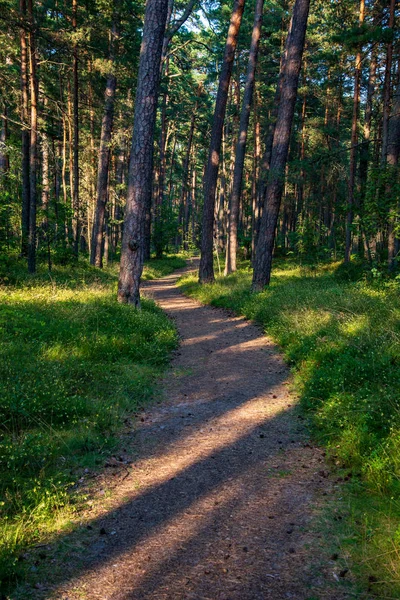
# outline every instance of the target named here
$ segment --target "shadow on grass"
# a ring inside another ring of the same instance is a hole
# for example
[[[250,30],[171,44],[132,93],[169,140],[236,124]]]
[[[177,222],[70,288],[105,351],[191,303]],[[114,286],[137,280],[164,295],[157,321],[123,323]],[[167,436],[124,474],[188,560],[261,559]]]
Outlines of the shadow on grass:
[[[309,412],[315,436],[328,447],[332,458],[338,465],[361,477],[352,506],[359,522],[369,521],[363,540],[363,563],[371,565],[372,581],[386,581],[395,595],[400,589],[400,556],[398,550],[398,532],[400,528],[400,509],[397,500],[400,489],[400,301],[397,286],[392,282],[371,285],[363,281],[351,282],[340,280],[327,268],[312,277],[302,277],[300,269],[293,268],[293,272],[277,270],[268,289],[259,294],[250,294],[251,275],[246,271],[217,281],[214,285],[199,287],[193,279],[183,280],[181,284],[184,292],[206,303],[230,309],[260,323],[279,345],[294,368],[296,385],[303,407]],[[364,503],[365,515],[358,509]],[[387,522],[388,513],[391,517],[390,527]]]
[[[17,567],[17,557],[24,547],[39,539],[49,530],[71,500],[67,491],[86,467],[91,468],[104,462],[104,457],[115,444],[115,435],[125,416],[134,412],[152,396],[155,381],[177,343],[176,331],[173,325],[151,301],[144,301],[141,313],[118,304],[109,290],[113,275],[96,271],[94,279],[90,270],[85,282],[70,275],[65,284],[61,277],[46,286],[39,277],[20,287],[4,288],[0,291],[0,424],[0,526],[2,534],[0,548],[0,581],[14,578]]]

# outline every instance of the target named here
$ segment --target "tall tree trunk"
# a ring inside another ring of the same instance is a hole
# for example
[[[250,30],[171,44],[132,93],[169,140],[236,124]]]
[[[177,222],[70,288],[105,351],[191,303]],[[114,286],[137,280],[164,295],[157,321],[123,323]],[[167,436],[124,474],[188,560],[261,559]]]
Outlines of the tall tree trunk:
[[[0,134],[0,178],[1,178],[7,175],[9,168],[9,158],[7,149],[8,131],[8,127],[7,106],[4,102],[3,111],[3,115],[1,119]]]
[[[391,76],[393,57],[393,42],[391,38],[386,46],[386,50],[385,73],[383,91],[383,106],[382,129],[381,165],[384,166],[387,158],[389,122],[390,112],[391,84]],[[395,10],[396,0],[390,0],[389,11],[389,18],[388,27],[392,34],[395,21]]]
[[[96,205],[96,161],[95,138],[95,117],[93,103],[93,89],[90,79],[88,85],[88,97],[89,119],[89,128],[90,134],[89,138],[90,142],[90,169],[89,200],[87,210],[87,224],[88,232],[93,232],[93,228],[95,219]],[[89,234],[88,239],[89,252],[91,257],[92,251],[92,236]],[[90,60],[89,65],[89,72],[92,73],[92,63]]]
[[[252,263],[254,260],[257,240],[260,221],[260,208],[258,188],[261,152],[261,146],[259,106],[259,100],[257,92],[254,97],[254,127],[253,170],[252,193],[252,249],[251,253],[252,257]]]
[[[115,231],[115,246],[117,249],[120,237],[122,237],[122,226],[119,222],[122,217],[122,208],[121,199],[122,193],[125,188],[125,171],[126,153],[125,140],[122,134],[120,138],[120,143],[116,158],[115,176],[116,182],[116,201],[114,218],[116,222]]]
[[[399,249],[399,235],[396,231],[398,224],[400,206],[400,202],[398,198],[393,198],[393,191],[399,183],[399,176],[398,167],[400,151],[400,66],[399,63],[397,78],[397,83],[393,95],[392,109],[389,121],[387,148],[387,166],[389,171],[388,176],[388,182],[386,192],[386,196],[389,200],[390,204],[390,208],[388,234],[388,266],[391,271],[395,268],[396,264],[395,259]]]
[[[41,147],[42,151],[42,188],[41,192],[42,208],[44,215],[41,226],[44,240],[47,250],[48,268],[51,272],[51,251],[50,242],[49,219],[50,184],[50,180],[49,175],[50,171],[49,158],[49,140],[47,134],[43,133],[41,137],[42,137]]]
[[[361,54],[362,48],[360,47],[356,55],[354,83],[353,110],[351,136],[350,163],[350,170],[348,188],[348,207],[346,221],[345,254],[345,262],[350,262],[353,215],[355,191],[355,187],[357,163],[358,122],[360,98],[360,90],[362,70]],[[361,0],[359,12],[359,26],[363,24],[365,16],[365,0]]]
[[[229,219],[229,230],[225,269],[225,275],[230,273],[236,271],[236,260],[238,241],[238,222],[244,164],[247,140],[248,127],[253,96],[256,69],[261,28],[264,0],[256,0],[254,22],[251,41],[245,87],[239,127],[239,133],[236,151]]]
[[[162,95],[161,110],[161,121],[159,151],[160,158],[159,160],[158,183],[158,188],[154,204],[154,229],[156,238],[155,243],[156,257],[161,259],[163,251],[163,244],[162,217],[162,210],[164,205],[167,163],[166,162],[168,119],[167,112],[169,100],[168,88],[169,82],[169,55],[165,60],[165,69],[164,73],[165,81],[165,89]],[[146,239],[145,253],[144,260],[150,258],[150,237]]]
[[[28,269],[29,273],[35,273],[36,269],[36,238],[37,234],[36,229],[37,197],[37,172],[38,118],[37,114],[38,102],[38,85],[36,67],[37,62],[34,27],[33,6],[32,0],[27,0],[27,8],[30,30],[28,35],[29,47],[29,68],[30,90],[31,110],[30,129],[29,184],[30,197],[29,206],[29,225],[28,248]]]
[[[373,100],[375,91],[377,62],[377,52],[373,48],[371,56],[367,89],[367,95],[365,108],[364,125],[364,139],[360,154],[360,195],[361,203],[364,204],[366,194],[368,174],[369,153],[369,148],[371,132]]]
[[[22,139],[22,200],[21,225],[21,233],[22,237],[21,244],[21,252],[22,256],[27,257],[28,253],[29,222],[29,206],[30,200],[29,177],[30,177],[29,168],[30,161],[29,156],[30,149],[29,100],[29,76],[27,36],[24,28],[21,26],[20,33],[21,59],[21,113],[22,131],[21,135]],[[20,0],[20,15],[22,21],[26,18],[26,0]]]
[[[310,0],[296,0],[293,10],[292,25],[286,44],[286,55],[280,100],[272,150],[268,185],[265,194],[265,201],[255,259],[252,287],[254,291],[259,291],[269,284],[271,272],[273,249],[276,229],[284,184],[284,176],[290,140],[290,136],[297,95],[298,84],[306,33]]]
[[[301,213],[303,209],[304,201],[304,191],[305,175],[304,162],[305,158],[306,138],[306,121],[307,99],[307,93],[305,92],[303,96],[302,106],[301,113],[301,123],[300,127],[301,129],[300,150],[299,154],[300,162],[300,180],[298,184],[298,190],[296,212],[296,223],[298,217]],[[307,82],[305,72],[303,74],[303,84],[305,88]]]
[[[214,281],[213,256],[213,234],[214,220],[215,198],[218,176],[220,154],[223,128],[230,83],[236,46],[245,3],[245,0],[235,0],[232,13],[220,76],[211,135],[211,140],[204,184],[204,197],[202,229],[201,256],[199,274],[199,282],[204,283]]]
[[[180,206],[184,206],[187,207],[188,203],[187,198],[189,194],[189,184],[188,180],[190,160],[193,138],[194,134],[196,117],[198,106],[198,102],[196,102],[192,114],[188,140],[186,150],[183,166],[182,183],[180,199]],[[183,244],[184,250],[188,250],[188,242],[186,233],[188,230],[188,214],[187,210],[183,210],[183,225],[182,229],[183,233]]]
[[[166,25],[168,0],[147,0],[141,49],[140,55],[133,130],[128,179],[127,199],[125,215],[118,292],[118,302],[133,304],[136,308],[140,306],[140,280],[143,268],[145,211],[147,204],[151,202],[153,165],[153,144],[158,92],[160,75],[160,67],[162,48]]]
[[[107,77],[104,110],[102,122],[98,164],[96,205],[92,235],[91,252],[90,260],[91,264],[99,268],[103,267],[102,260],[103,233],[105,209],[108,195],[108,181],[111,149],[110,147],[113,127],[115,98],[117,82],[114,71],[115,57],[115,43],[117,36],[117,27],[116,16],[114,16],[111,28],[109,57],[111,66],[110,72]]]
[[[73,48],[73,186],[72,195],[73,217],[73,236],[74,252],[77,257],[79,251],[80,233],[80,211],[79,188],[79,92],[78,69],[78,51],[76,41]],[[72,28],[76,31],[77,26],[77,15],[78,5],[77,0],[72,0]]]

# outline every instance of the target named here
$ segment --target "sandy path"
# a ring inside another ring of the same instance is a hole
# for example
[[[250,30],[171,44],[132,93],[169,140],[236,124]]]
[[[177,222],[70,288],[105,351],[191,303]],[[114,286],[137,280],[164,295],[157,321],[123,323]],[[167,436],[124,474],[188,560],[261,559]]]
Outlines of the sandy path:
[[[119,600],[239,600],[341,598],[327,556],[322,569],[317,572],[310,566],[321,544],[312,529],[314,506],[333,486],[320,470],[325,469],[321,451],[304,444],[304,432],[288,390],[288,370],[276,349],[254,324],[183,297],[175,285],[179,272],[163,279],[146,284],[146,295],[153,297],[175,321],[182,338],[181,346],[161,386],[165,401],[143,413],[135,427],[133,446],[135,457],[132,473],[117,488],[112,509],[96,523],[107,532],[91,544],[80,575],[50,597]]]

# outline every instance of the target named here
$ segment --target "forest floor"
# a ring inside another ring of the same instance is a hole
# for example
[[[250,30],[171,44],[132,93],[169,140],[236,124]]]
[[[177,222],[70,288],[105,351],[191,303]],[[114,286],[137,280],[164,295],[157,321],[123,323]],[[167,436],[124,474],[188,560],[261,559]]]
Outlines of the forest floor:
[[[255,324],[220,309],[205,306],[182,295],[176,285],[182,270],[162,279],[146,283],[145,294],[153,298],[175,322],[181,337],[181,346],[160,386],[161,401],[140,413],[134,421],[128,423],[120,440],[130,469],[111,464],[91,490],[92,508],[81,516],[81,532],[74,532],[61,541],[63,551],[53,554],[48,581],[39,581],[29,591],[25,588],[25,598],[135,600],[272,600],[288,599],[305,600],[340,599],[349,597],[370,598],[367,594],[355,594],[351,574],[334,537],[321,526],[320,516],[334,503],[333,512],[340,510],[341,485],[325,463],[324,451],[310,444],[303,418],[290,391],[291,383],[289,371],[276,347]]]

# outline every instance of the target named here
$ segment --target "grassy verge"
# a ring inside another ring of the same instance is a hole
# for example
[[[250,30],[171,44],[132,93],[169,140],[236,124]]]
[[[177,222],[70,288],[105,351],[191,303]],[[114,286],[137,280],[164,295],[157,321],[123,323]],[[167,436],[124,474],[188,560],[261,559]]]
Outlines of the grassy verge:
[[[400,598],[400,299],[398,282],[352,282],[341,280],[336,264],[311,271],[292,265],[281,265],[274,272],[270,288],[259,294],[250,294],[251,272],[245,268],[228,278],[218,278],[216,284],[199,286],[193,276],[182,279],[180,285],[185,293],[203,302],[230,309],[260,323],[281,347],[294,372],[294,383],[303,407],[309,414],[314,437],[329,449],[330,458],[340,468],[346,469],[346,478],[354,481],[349,487],[348,519],[342,524],[345,542],[352,552],[361,574],[373,590],[386,590],[379,597]]]
[[[126,415],[135,411],[151,397],[154,383],[177,343],[176,332],[172,324],[153,302],[144,300],[141,313],[116,302],[117,270],[112,268],[101,272],[84,264],[76,267],[55,268],[50,277],[44,270],[34,277],[26,276],[20,266],[9,263],[0,292],[0,587],[6,588],[15,579],[20,565],[18,557],[28,545],[44,540],[54,531],[60,531],[73,512],[76,496],[70,489],[77,481],[84,470],[99,467],[116,443],[116,433]],[[169,257],[161,261],[150,261],[145,270],[144,279],[168,274],[185,264],[179,257]]]

